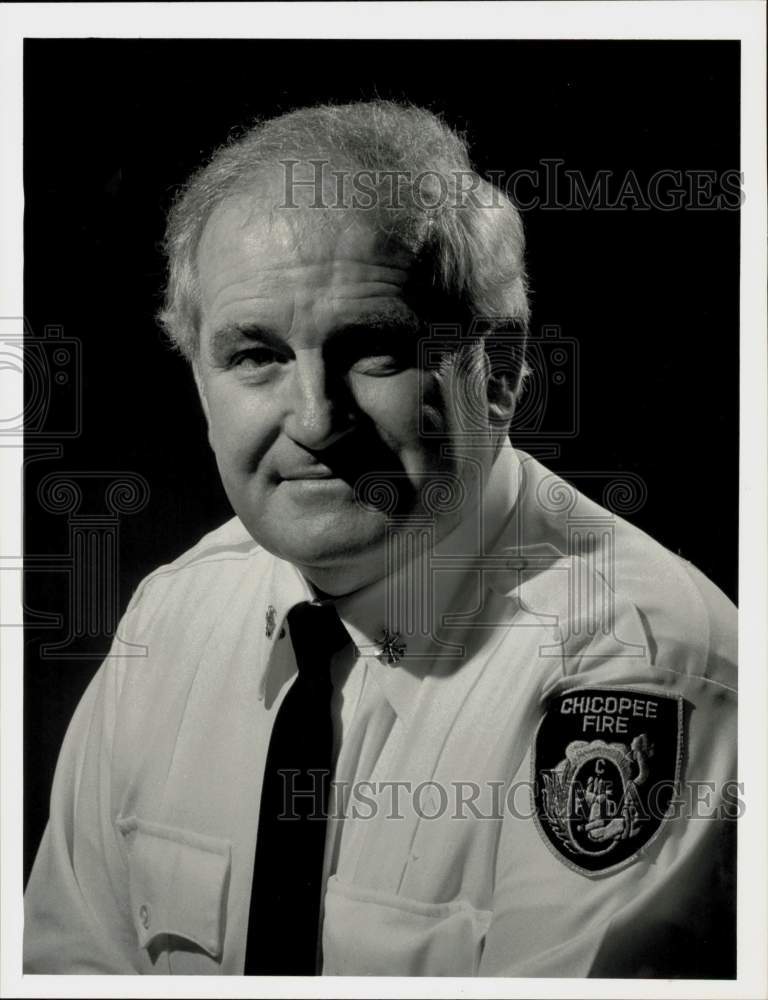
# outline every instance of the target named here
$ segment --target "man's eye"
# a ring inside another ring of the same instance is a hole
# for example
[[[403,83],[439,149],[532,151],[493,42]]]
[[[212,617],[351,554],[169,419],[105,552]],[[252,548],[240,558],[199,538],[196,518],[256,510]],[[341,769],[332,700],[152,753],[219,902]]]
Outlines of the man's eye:
[[[358,352],[356,356],[350,358],[350,370],[354,372],[374,376],[384,376],[398,373],[412,367],[417,363],[416,352],[416,344],[409,339],[398,338],[392,343],[371,345],[369,349]]]
[[[405,359],[393,354],[379,355],[368,356],[360,358],[352,365],[350,370],[354,372],[369,375],[385,375],[397,373],[409,366]]]
[[[241,367],[245,369],[252,368],[263,368],[272,363],[279,362],[282,358],[273,350],[266,347],[253,347],[238,352],[232,356],[230,363],[232,367]]]

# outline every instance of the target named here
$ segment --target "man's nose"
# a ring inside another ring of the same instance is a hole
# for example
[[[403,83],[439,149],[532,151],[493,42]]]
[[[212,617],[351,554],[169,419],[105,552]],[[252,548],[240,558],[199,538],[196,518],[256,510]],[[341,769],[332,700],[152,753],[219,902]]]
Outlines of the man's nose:
[[[319,350],[298,350],[286,386],[286,413],[284,423],[284,432],[298,444],[308,449],[319,450],[329,447],[350,430],[353,424],[352,407],[344,380],[331,369]]]

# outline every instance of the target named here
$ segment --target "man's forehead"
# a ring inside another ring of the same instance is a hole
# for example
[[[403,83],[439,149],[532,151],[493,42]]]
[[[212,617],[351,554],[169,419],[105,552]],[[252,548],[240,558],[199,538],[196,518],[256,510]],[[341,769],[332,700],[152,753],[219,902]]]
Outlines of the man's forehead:
[[[235,264],[247,260],[266,269],[280,266],[324,264],[335,259],[409,270],[414,262],[414,256],[380,226],[374,213],[366,210],[335,210],[331,208],[294,208],[274,203],[274,198],[260,191],[231,195],[216,207],[205,224],[198,248],[198,266],[202,272],[211,262]]]

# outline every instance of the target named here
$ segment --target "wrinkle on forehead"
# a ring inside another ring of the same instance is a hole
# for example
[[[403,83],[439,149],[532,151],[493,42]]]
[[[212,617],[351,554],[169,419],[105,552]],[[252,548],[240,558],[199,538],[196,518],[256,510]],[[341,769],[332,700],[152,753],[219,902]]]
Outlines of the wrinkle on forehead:
[[[307,291],[323,289],[327,299],[399,297],[412,272],[413,257],[370,226],[365,218],[354,218],[349,214],[344,225],[316,227],[306,234],[296,225],[292,209],[265,208],[263,200],[241,195],[230,198],[217,207],[206,225],[198,250],[198,271],[203,312],[215,311],[225,303],[232,305],[239,299],[280,298],[294,285]]]

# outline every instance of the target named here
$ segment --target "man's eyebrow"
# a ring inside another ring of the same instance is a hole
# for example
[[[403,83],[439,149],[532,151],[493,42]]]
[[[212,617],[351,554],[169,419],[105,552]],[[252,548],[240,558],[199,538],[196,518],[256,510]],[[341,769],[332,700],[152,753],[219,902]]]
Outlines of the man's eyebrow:
[[[371,312],[343,319],[328,333],[331,338],[346,337],[359,333],[414,333],[420,329],[421,323],[414,313],[388,312]],[[216,329],[210,336],[210,352],[213,357],[217,357],[229,350],[236,344],[244,340],[258,342],[277,350],[285,350],[286,342],[267,327],[255,322],[233,322]]]
[[[211,352],[214,356],[226,350],[239,341],[243,340],[260,342],[275,348],[284,348],[284,343],[280,338],[267,328],[257,323],[244,322],[240,323],[230,323],[215,330],[212,334],[210,340],[210,346]]]
[[[358,331],[381,332],[414,332],[422,326],[418,317],[414,313],[391,312],[374,312],[359,315],[342,320],[334,327],[332,334],[343,334]]]

